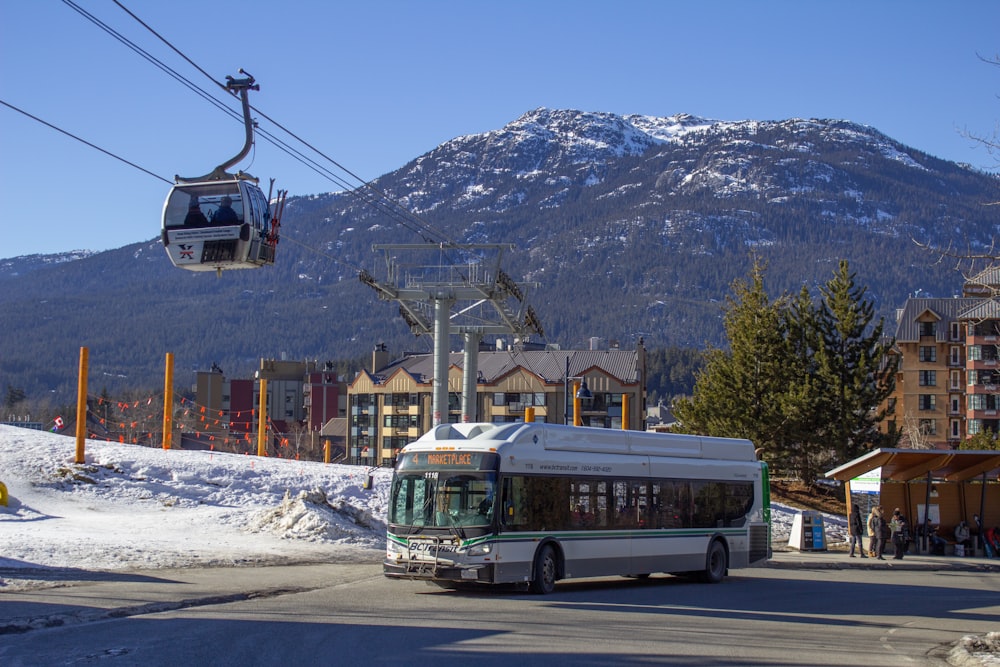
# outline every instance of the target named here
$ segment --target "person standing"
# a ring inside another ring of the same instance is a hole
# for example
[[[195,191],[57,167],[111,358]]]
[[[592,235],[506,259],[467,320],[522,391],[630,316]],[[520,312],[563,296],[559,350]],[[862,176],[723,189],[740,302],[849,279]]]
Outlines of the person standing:
[[[883,533],[885,522],[881,514],[881,507],[877,506],[872,508],[867,524],[870,537],[870,551],[869,555],[880,560],[884,560],[882,555],[884,547],[884,541]]]
[[[909,537],[908,532],[908,525],[904,515],[903,516],[899,508],[895,508],[890,522],[891,538],[894,550],[894,559],[900,560],[903,559],[906,549],[906,545]]]
[[[857,546],[861,558],[866,558],[865,550],[863,545],[864,523],[862,519],[859,506],[852,503],[851,513],[848,521],[850,550],[849,557],[855,557],[855,546]]]

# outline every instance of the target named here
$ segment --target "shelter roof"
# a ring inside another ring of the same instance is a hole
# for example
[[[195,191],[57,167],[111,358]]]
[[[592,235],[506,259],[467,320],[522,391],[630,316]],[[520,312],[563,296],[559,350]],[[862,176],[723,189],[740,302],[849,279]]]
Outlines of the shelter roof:
[[[985,474],[988,480],[996,481],[1000,476],[1000,451],[958,450],[925,450],[882,448],[870,452],[826,473],[827,478],[843,481],[848,481],[881,466],[881,479],[902,482],[926,478],[930,472],[932,479],[948,482],[959,482],[974,479]]]

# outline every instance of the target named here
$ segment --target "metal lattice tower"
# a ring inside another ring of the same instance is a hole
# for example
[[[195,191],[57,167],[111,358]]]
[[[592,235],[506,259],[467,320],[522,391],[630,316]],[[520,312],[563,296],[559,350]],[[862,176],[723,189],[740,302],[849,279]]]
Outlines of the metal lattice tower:
[[[474,420],[479,342],[486,335],[544,336],[540,322],[526,299],[526,291],[537,283],[517,283],[501,269],[503,253],[513,249],[513,244],[448,244],[381,244],[373,246],[373,250],[384,252],[388,277],[383,283],[364,270],[358,275],[360,280],[374,289],[381,300],[398,301],[400,314],[415,335],[431,334],[434,341],[433,361],[434,369],[432,402],[433,426],[439,425],[448,409],[448,340],[452,333],[464,336],[464,368],[462,398],[462,420]],[[461,259],[453,260],[456,252]]]

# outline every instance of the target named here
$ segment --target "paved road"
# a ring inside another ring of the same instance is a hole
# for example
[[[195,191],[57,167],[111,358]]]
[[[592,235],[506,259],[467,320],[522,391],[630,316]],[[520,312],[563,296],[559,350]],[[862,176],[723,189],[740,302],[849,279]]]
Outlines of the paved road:
[[[487,592],[447,591],[423,583],[386,580],[375,563],[153,572],[123,574],[71,572],[46,575],[64,585],[0,594],[0,665],[99,664],[103,665],[442,664],[649,665],[940,665],[946,648],[963,635],[1000,630],[1000,575],[986,567],[922,567],[920,562],[862,567],[841,557],[792,556],[777,557],[773,568],[735,571],[722,585],[703,585],[669,577],[636,580],[612,579],[560,582],[554,595],[539,597],[513,590]]]

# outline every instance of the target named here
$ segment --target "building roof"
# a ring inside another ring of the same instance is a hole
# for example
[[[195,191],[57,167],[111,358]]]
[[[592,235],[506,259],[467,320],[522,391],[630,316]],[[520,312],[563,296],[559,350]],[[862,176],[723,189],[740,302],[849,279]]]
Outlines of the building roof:
[[[1000,266],[990,266],[965,282],[963,289],[966,294],[974,293],[978,294],[991,296],[997,294],[997,288],[1000,287]]]
[[[921,337],[918,318],[930,311],[940,324],[936,329],[936,341],[945,343],[950,335],[950,322],[962,320],[966,312],[982,304],[983,298],[955,297],[953,298],[908,298],[904,306],[897,316],[897,325],[895,338],[898,343],[919,342]]]
[[[985,473],[988,480],[994,481],[1000,478],[1000,451],[946,450],[925,450],[882,448],[870,452],[826,473],[827,478],[843,481],[848,481],[881,466],[881,479],[904,482],[926,478],[929,472],[933,479],[949,482],[958,482],[970,480],[980,477]]]
[[[639,383],[638,353],[634,350],[611,349],[598,351],[554,350],[531,350],[479,351],[477,365],[480,376],[479,383],[491,384],[519,367],[534,373],[547,383],[562,383],[566,377],[580,376],[595,367],[623,383]],[[432,378],[434,373],[432,354],[408,355],[392,362],[385,369],[378,369],[374,375],[387,377],[401,367],[416,377]],[[464,369],[464,353],[452,351],[449,355],[449,365]],[[567,374],[567,359],[569,363]]]
[[[966,320],[980,321],[991,319],[1000,319],[1000,303],[992,299],[974,299],[977,303],[960,313],[959,319]]]

